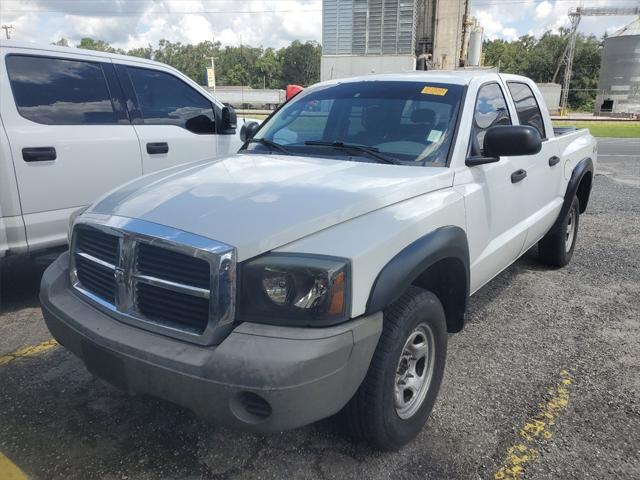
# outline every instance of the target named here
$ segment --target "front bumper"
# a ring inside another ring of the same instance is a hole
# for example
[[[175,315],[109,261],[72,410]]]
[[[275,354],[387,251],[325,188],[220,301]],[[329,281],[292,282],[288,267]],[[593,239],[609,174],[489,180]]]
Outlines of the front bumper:
[[[353,395],[365,376],[382,329],[382,313],[360,318],[335,327],[317,329],[284,327],[245,323],[238,325],[218,346],[199,346],[119,322],[84,301],[71,289],[68,272],[68,254],[64,253],[45,271],[41,285],[40,298],[45,321],[55,339],[80,358],[91,372],[131,394],[147,394],[168,400],[193,410],[198,415],[228,426],[262,432],[277,431],[298,427],[332,415],[341,409]]]

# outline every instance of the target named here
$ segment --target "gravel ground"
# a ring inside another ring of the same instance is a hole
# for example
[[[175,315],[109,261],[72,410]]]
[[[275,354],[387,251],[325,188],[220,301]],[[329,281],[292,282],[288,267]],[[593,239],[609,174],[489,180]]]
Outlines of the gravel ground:
[[[271,436],[258,436],[222,430],[197,420],[190,412],[154,399],[129,397],[91,377],[76,358],[60,348],[0,366],[0,450],[33,479],[302,478],[353,478],[460,479],[493,478],[520,464],[529,479],[640,478],[640,154],[640,139],[600,139],[600,166],[588,212],[580,218],[580,237],[570,266],[556,271],[538,265],[535,248],[471,298],[466,330],[451,337],[446,375],[433,415],[418,439],[397,453],[379,453],[345,439],[335,418],[294,431]],[[40,313],[36,294],[42,269],[23,260],[11,260],[1,265],[0,355],[50,339]],[[518,433],[523,428],[529,440]]]

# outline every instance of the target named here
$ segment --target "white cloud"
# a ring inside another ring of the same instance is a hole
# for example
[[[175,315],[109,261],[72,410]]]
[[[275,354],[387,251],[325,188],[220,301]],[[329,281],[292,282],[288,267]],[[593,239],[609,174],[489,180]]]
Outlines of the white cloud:
[[[89,1],[51,0],[0,0],[0,20],[15,27],[13,38],[49,44],[63,36],[75,44],[83,37],[88,36],[106,41],[117,47],[126,49],[154,44],[164,38],[173,42],[193,43],[214,38],[226,45],[248,44],[279,48],[288,44],[294,39],[321,41],[322,0],[93,0]],[[569,1],[545,0],[479,0],[471,3],[472,11],[484,28],[485,38],[511,40],[525,34],[540,35],[548,30],[556,32],[562,27],[569,27],[568,10],[584,3],[587,7],[612,6],[612,0]],[[631,21],[630,17],[582,17],[580,32],[599,36]],[[615,7],[636,6],[638,0],[616,0]]]
[[[535,20],[539,20],[547,18],[553,11],[553,7],[550,2],[545,0],[536,6],[535,11]]]
[[[477,7],[472,6],[472,14],[478,18],[485,31],[485,36],[490,39],[501,38],[509,41],[514,38],[513,33],[515,29],[518,37],[527,34],[539,36],[547,31],[558,32],[560,28],[569,28],[570,22],[568,14],[569,10],[579,6],[588,7],[599,7],[612,6],[612,0],[591,0],[587,3],[580,0],[569,1],[545,0],[528,0],[525,4],[520,0],[503,0],[492,4],[478,2]],[[615,26],[625,25],[631,21],[634,17],[604,16],[583,16],[579,26],[579,32],[589,35],[593,34],[599,37],[606,32],[611,33]],[[614,7],[637,6],[637,0],[616,0]]]
[[[3,23],[14,24],[13,39],[50,43],[64,37],[76,45],[84,36],[104,40],[116,47],[127,49],[154,44],[164,38],[173,42],[194,43],[213,39],[221,41],[225,45],[251,44],[278,48],[287,45],[294,39],[320,41],[322,0],[197,0],[140,0],[132,3],[122,0],[106,0],[87,2],[72,2],[60,0],[34,0],[28,3],[21,0],[0,0],[0,17]]]

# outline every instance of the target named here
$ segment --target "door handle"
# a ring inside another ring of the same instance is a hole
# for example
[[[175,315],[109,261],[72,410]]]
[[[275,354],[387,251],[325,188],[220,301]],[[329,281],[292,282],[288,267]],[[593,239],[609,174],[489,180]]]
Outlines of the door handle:
[[[146,145],[147,153],[151,155],[158,154],[164,154],[168,153],[169,149],[168,143],[164,142],[156,142],[154,143],[147,143]]]
[[[553,166],[559,163],[560,162],[560,158],[556,156],[553,156],[549,158],[548,163],[549,166]]]
[[[23,160],[27,162],[31,162],[50,161],[56,160],[57,156],[56,151],[54,147],[29,147],[27,148],[23,148],[22,151]]]
[[[527,172],[523,169],[519,169],[511,174],[511,182],[514,183],[520,182],[522,180],[527,176]]]

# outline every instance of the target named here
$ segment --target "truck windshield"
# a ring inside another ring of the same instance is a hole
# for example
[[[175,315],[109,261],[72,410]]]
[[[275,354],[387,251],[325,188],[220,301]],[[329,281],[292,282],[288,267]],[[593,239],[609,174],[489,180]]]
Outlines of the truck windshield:
[[[263,152],[267,150],[282,153],[281,149],[273,148],[282,146],[291,154],[342,158],[352,160],[403,164],[408,165],[446,165],[454,134],[463,87],[458,85],[424,82],[370,81],[340,83],[304,92],[273,115],[260,129],[253,140],[246,148],[250,151]]]

